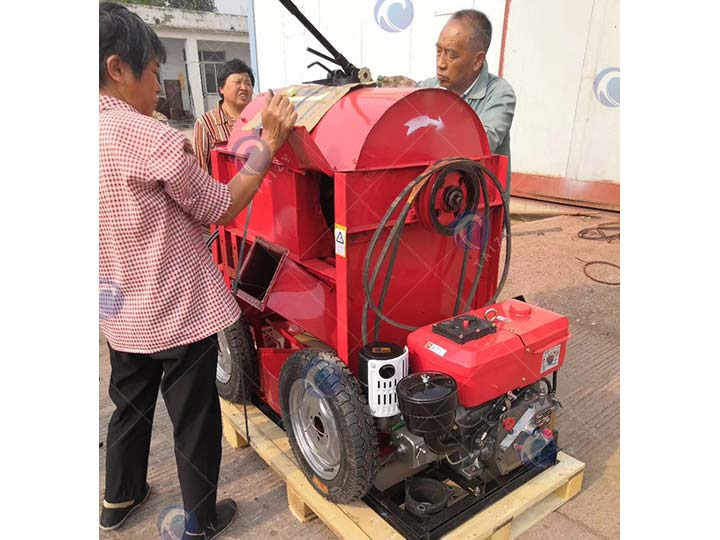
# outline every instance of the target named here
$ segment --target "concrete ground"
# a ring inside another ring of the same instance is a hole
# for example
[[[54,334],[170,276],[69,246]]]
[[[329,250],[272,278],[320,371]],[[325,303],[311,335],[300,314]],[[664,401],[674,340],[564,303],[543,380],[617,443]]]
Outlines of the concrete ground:
[[[619,242],[592,241],[576,238],[578,230],[619,219],[619,214],[592,211],[593,216],[524,217],[530,221],[514,223],[511,271],[501,299],[524,294],[527,301],[569,316],[572,333],[565,366],[559,375],[558,394],[563,404],[558,421],[561,448],[586,463],[585,481],[580,494],[521,536],[521,540],[568,539],[589,540],[619,538],[619,287],[594,283],[583,272],[583,263],[576,259],[606,261],[619,264]],[[233,497],[239,504],[239,516],[223,538],[229,539],[306,538],[329,539],[335,536],[317,519],[301,525],[288,511],[284,485],[252,449],[233,450],[223,440],[223,457],[220,475],[219,498]],[[157,524],[160,513],[181,503],[173,452],[171,427],[163,402],[158,400],[148,476],[153,492],[147,504],[131,517],[120,532],[100,533],[101,540],[159,538]],[[113,407],[108,397],[109,365],[106,345],[101,337],[100,352],[100,440],[105,441],[107,426]],[[619,271],[609,267],[590,267],[591,275],[607,281],[619,281]],[[528,203],[543,212],[553,208],[573,212],[581,209],[551,205]],[[104,450],[100,449],[100,502],[104,491]]]

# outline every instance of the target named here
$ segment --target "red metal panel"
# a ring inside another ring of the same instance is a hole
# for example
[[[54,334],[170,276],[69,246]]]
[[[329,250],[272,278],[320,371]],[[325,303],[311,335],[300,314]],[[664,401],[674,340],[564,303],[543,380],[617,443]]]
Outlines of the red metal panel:
[[[487,139],[478,117],[460,97],[442,90],[360,88],[347,94],[327,113],[311,133],[295,133],[290,149],[284,148],[255,199],[248,238],[252,243],[259,236],[290,250],[268,295],[267,308],[300,326],[337,350],[339,355],[356,372],[357,352],[362,343],[361,324],[363,302],[362,269],[370,238],[393,199],[414,178],[436,160],[454,155],[476,159],[495,172],[504,185],[507,159],[489,155]],[[411,210],[404,232],[383,312],[397,321],[419,326],[452,316],[464,250],[457,238],[440,235],[419,222]],[[492,296],[496,286],[501,240],[502,215],[498,190],[489,187],[492,207],[490,249],[472,309],[484,303]],[[320,171],[334,172],[334,224],[347,227],[345,257],[333,257],[334,234],[319,210]],[[213,151],[217,179],[227,182],[241,164],[225,151]],[[382,323],[379,338],[404,344],[408,332]],[[465,297],[470,290],[479,252],[473,250],[462,287]],[[231,249],[244,228],[244,211],[227,230],[235,237]],[[257,98],[245,112],[249,119],[262,104]],[[235,261],[223,261],[226,274],[232,272]],[[232,137],[247,136],[238,123]],[[385,274],[381,271],[375,291],[376,296]],[[371,312],[368,326],[372,330],[375,317]],[[237,257],[237,250],[230,250],[228,258]]]
[[[312,275],[287,257],[282,264],[276,279],[267,297],[266,307],[274,312],[295,323],[332,347],[337,347],[338,333],[335,292],[321,280]]]
[[[322,214],[320,207],[317,172],[296,172],[275,163],[269,171],[253,201],[253,208],[248,230],[249,238],[261,237],[271,242],[284,246],[299,259],[325,257],[332,255],[332,235]],[[244,164],[242,160],[224,150],[211,152],[217,164],[217,178],[226,184]],[[243,210],[228,227],[236,234],[242,235],[245,225],[247,210]]]
[[[336,273],[336,300],[338,335],[337,345],[336,349],[340,358],[348,364],[353,372],[358,373],[357,363],[350,360],[350,345],[355,342],[351,334],[349,320],[350,315],[349,311],[348,300],[351,292],[350,287],[349,274],[350,268],[346,257],[336,255],[335,259]],[[335,224],[347,229],[348,223],[348,174],[338,172],[335,176],[335,189],[334,193],[335,203]],[[349,245],[350,234],[346,234],[346,240]],[[361,294],[361,290],[356,292]]]
[[[275,161],[295,169],[300,168],[318,170],[350,171],[365,169],[390,169],[428,164],[438,159],[456,156],[471,158],[489,157],[490,153],[486,135],[479,119],[466,102],[453,93],[440,89],[396,88],[357,88],[345,95],[326,113],[310,134],[312,141],[308,140],[304,128],[297,128],[288,145],[284,146]],[[251,132],[243,131],[244,119],[251,119],[262,108],[266,95],[261,93],[243,110],[243,116],[236,124],[228,142],[228,149],[237,148],[240,140],[251,136]]]
[[[452,316],[455,303],[464,252],[464,244],[461,237],[447,237],[427,228],[415,219],[410,219],[404,229],[383,311],[389,317],[404,324],[420,326]],[[347,259],[336,262],[346,265],[348,295],[343,295],[338,277],[338,304],[347,303],[348,364],[353,368],[357,360],[357,354],[362,344],[361,325],[364,296],[362,285],[363,266],[371,236],[392,201],[407,183],[423,171],[424,168],[349,173],[342,176],[347,192],[346,223],[348,227]],[[499,192],[493,186],[488,187],[491,204],[489,245],[477,292],[469,308],[474,309],[488,302],[496,290],[502,241],[502,210]],[[464,303],[470,291],[480,253],[477,248],[470,252],[465,278],[462,286]],[[408,332],[382,322],[380,326],[380,339],[403,344]],[[494,157],[480,162],[498,174],[502,174],[500,164],[505,158]],[[379,274],[373,297],[377,299],[385,274],[384,268]],[[386,231],[380,237],[376,257],[387,236]],[[370,311],[369,326],[372,330],[376,316]],[[478,212],[478,228],[482,222],[482,204]],[[505,177],[500,175],[501,186],[505,184]],[[336,222],[341,214],[336,208]],[[338,186],[339,173],[336,177],[336,191]],[[336,192],[336,206],[339,198]],[[376,264],[373,258],[371,268]]]
[[[407,339],[411,371],[440,371],[452,376],[458,382],[458,392],[461,405],[468,407],[477,406],[516,388],[531,384],[561,368],[564,362],[569,331],[567,318],[549,311],[514,300],[509,300],[493,306],[500,318],[496,320],[498,332],[461,345],[432,331],[432,326],[425,326],[410,334]],[[555,347],[559,347],[559,354],[556,363],[547,368],[543,367],[543,355]],[[471,313],[482,318],[486,308]]]
[[[278,414],[282,414],[281,409],[279,395],[279,384],[280,372],[284,363],[288,356],[298,349],[258,348],[260,384],[265,400]]]
[[[478,117],[465,101],[454,93],[439,89],[423,89],[410,94],[390,108],[374,126],[368,135],[354,169],[360,170],[392,168],[431,163],[439,159],[458,156],[475,159],[491,156],[486,134]],[[345,99],[352,99],[353,94],[349,94]]]
[[[451,156],[480,157],[490,155],[487,139],[478,117],[464,101],[453,93],[436,89],[381,89],[363,88],[348,93],[328,112],[313,130],[312,135],[317,145],[333,168],[340,171],[387,168],[392,169],[429,163],[438,159]]]

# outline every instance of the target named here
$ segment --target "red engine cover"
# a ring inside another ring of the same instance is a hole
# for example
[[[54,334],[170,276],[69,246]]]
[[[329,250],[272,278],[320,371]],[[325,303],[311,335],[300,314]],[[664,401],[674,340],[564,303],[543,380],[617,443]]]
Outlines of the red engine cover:
[[[458,384],[458,394],[461,405],[465,407],[478,406],[511,390],[531,384],[559,369],[563,365],[569,334],[568,319],[556,313],[515,300],[509,300],[468,314],[483,318],[490,307],[497,311],[497,318],[493,321],[497,329],[496,333],[461,344],[435,333],[431,325],[419,328],[407,337],[411,372],[428,371],[439,371],[453,376]]]

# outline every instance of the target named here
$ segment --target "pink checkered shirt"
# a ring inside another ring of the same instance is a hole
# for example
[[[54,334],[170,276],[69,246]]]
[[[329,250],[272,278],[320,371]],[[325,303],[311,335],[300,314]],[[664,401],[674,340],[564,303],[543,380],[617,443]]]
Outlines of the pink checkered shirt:
[[[229,209],[231,198],[227,186],[216,181],[198,166],[189,142],[180,132],[138,112],[124,101],[107,96],[99,96],[99,244],[100,308],[101,328],[113,349],[126,352],[152,353],[198,341],[223,329],[239,318],[240,310],[204,244],[202,225],[216,222]]]

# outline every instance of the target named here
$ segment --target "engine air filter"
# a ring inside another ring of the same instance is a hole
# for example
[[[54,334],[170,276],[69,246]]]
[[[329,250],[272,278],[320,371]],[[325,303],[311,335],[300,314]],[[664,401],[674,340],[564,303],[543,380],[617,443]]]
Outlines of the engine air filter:
[[[454,422],[455,411],[458,405],[457,388],[456,381],[449,375],[438,372],[421,372],[409,375],[400,381],[397,388],[399,406],[408,430],[413,434],[424,437],[432,438],[441,436],[452,429]]]

